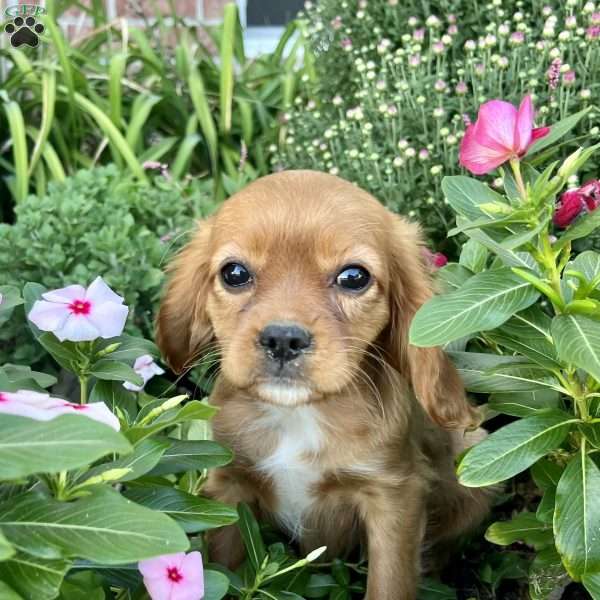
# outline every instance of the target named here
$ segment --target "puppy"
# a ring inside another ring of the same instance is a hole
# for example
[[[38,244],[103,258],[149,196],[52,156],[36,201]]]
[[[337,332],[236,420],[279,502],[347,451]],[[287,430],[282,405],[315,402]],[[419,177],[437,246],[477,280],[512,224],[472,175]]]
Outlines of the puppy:
[[[480,431],[464,434],[478,425],[478,412],[468,404],[461,379],[441,348],[415,348],[408,343],[408,330],[415,312],[434,293],[418,226],[386,210],[370,194],[335,176],[311,171],[288,171],[261,178],[225,202],[216,215],[200,223],[197,233],[171,265],[171,277],[158,315],[157,339],[164,356],[176,373],[188,368],[203,355],[219,353],[219,373],[209,402],[221,408],[213,422],[214,439],[233,449],[236,457],[231,465],[212,472],[205,491],[225,503],[248,502],[260,519],[270,520],[298,541],[305,552],[325,544],[331,556],[342,556],[362,541],[367,545],[369,564],[366,600],[412,600],[416,595],[423,548],[444,544],[481,521],[489,507],[489,492],[460,487],[454,473],[453,458],[483,435]],[[220,529],[211,538],[211,559],[236,567],[245,555],[236,526]]]

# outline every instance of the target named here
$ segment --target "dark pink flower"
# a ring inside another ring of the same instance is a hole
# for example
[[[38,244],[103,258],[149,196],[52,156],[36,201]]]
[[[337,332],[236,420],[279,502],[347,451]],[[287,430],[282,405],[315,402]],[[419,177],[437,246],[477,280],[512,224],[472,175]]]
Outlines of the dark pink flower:
[[[434,269],[438,269],[448,264],[448,260],[446,256],[439,252],[435,253],[424,247],[423,251],[423,255],[428,264]]]
[[[596,25],[592,26],[590,26],[586,31],[586,36],[588,40],[592,40],[596,39],[600,37],[600,26]]]
[[[460,164],[473,173],[479,175],[489,173],[507,161],[522,157],[536,139],[544,136],[549,132],[549,128],[533,128],[534,111],[531,98],[528,94],[522,101],[518,109],[510,103],[499,100],[492,100],[485,103],[480,107],[476,124],[468,126],[462,141],[460,149]]]
[[[591,212],[597,209],[600,204],[600,181],[596,180],[591,180],[581,187],[564,192],[561,196],[556,208],[553,219],[556,226],[560,228],[567,228],[582,212]]]

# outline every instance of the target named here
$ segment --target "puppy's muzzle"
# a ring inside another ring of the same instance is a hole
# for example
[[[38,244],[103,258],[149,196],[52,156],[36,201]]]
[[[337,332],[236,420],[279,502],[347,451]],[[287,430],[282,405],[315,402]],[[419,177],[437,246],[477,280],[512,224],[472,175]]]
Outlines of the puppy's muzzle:
[[[312,345],[312,335],[308,330],[293,322],[281,321],[283,322],[273,322],[269,324],[260,332],[258,341],[268,359],[277,365],[279,369],[283,369],[284,365],[302,356],[305,351]]]

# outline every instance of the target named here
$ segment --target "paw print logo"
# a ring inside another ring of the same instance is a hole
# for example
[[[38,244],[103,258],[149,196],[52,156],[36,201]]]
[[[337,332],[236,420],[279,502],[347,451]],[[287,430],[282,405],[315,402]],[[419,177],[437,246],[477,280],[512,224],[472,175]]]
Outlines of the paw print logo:
[[[4,26],[4,30],[10,37],[11,45],[16,48],[23,45],[27,45],[31,47],[36,47],[39,42],[38,36],[44,32],[45,28],[43,24],[37,22],[35,18],[31,16],[25,18],[18,16]]]

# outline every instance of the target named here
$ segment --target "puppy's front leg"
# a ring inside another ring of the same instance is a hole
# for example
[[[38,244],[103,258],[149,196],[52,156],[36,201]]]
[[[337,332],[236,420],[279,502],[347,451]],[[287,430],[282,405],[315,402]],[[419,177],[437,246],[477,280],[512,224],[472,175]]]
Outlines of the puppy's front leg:
[[[366,600],[415,600],[420,570],[420,558],[425,527],[425,495],[419,482],[407,484],[402,491],[381,489],[374,490],[364,503],[364,517],[368,542],[368,555],[369,565]]]

